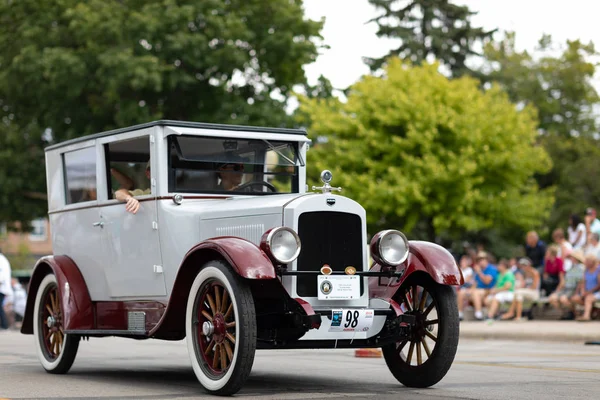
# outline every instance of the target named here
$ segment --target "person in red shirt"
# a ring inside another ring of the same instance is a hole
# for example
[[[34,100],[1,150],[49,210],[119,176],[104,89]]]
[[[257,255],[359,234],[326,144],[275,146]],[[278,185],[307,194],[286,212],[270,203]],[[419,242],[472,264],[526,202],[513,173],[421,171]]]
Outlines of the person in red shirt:
[[[560,292],[563,288],[565,284],[565,272],[562,258],[558,257],[558,246],[553,245],[548,248],[546,255],[545,264],[541,288],[546,294],[547,297],[556,292]]]

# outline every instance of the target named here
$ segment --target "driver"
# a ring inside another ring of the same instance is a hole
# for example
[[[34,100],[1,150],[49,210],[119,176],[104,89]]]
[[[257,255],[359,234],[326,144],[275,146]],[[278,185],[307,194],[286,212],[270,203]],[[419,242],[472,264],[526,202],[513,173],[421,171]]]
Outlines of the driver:
[[[235,162],[237,163],[225,163],[220,165],[218,169],[219,173],[219,178],[222,180],[218,186],[219,189],[230,191],[234,190],[241,184],[244,170],[244,164]]]

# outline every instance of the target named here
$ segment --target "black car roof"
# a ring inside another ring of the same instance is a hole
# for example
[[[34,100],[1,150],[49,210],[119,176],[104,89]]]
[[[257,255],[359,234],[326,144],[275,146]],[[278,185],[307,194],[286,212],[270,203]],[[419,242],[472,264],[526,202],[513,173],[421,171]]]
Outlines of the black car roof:
[[[77,143],[92,139],[143,129],[155,126],[168,126],[194,128],[212,129],[234,131],[240,131],[257,132],[302,135],[307,136],[306,130],[302,129],[277,128],[269,127],[234,125],[194,122],[170,120],[158,120],[150,122],[122,128],[101,132],[76,138],[51,145],[45,148],[46,151]]]

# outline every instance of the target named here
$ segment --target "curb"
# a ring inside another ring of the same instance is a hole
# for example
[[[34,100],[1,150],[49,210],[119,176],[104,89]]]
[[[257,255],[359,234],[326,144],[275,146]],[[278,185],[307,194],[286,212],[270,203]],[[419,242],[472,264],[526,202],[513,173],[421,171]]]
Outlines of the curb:
[[[532,341],[559,342],[575,342],[600,341],[600,331],[594,334],[574,332],[568,333],[544,333],[542,330],[534,333],[526,332],[500,332],[491,330],[489,331],[472,331],[460,332],[460,339],[467,339],[490,340],[509,340]]]

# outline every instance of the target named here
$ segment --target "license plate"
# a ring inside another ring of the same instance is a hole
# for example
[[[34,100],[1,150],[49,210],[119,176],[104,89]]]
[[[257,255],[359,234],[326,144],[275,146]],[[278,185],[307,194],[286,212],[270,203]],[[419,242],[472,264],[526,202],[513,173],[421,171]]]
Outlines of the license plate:
[[[374,318],[374,311],[370,309],[338,309],[332,311],[332,316],[331,325],[329,329],[330,332],[366,332],[371,328]]]
[[[360,277],[356,275],[318,275],[318,300],[348,300],[360,298]]]

